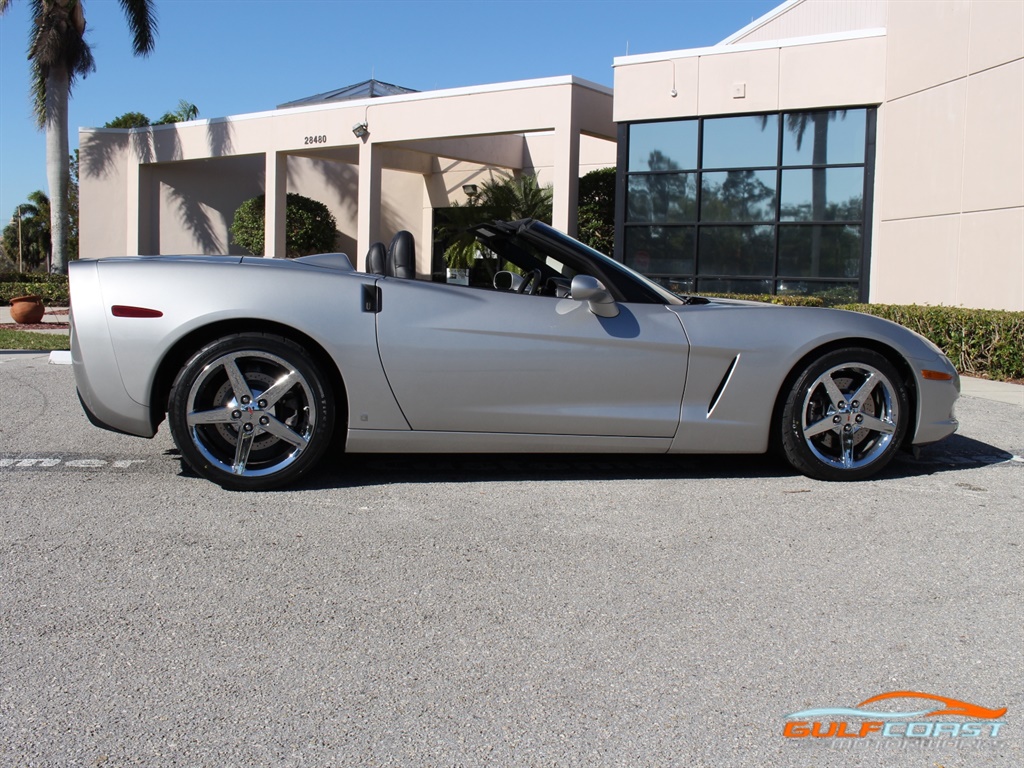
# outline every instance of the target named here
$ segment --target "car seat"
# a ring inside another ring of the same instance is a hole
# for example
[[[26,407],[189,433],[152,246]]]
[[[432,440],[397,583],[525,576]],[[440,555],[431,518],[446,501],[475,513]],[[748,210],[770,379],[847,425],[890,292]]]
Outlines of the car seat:
[[[415,279],[416,275],[415,248],[413,235],[408,231],[403,230],[396,233],[389,246],[387,255],[386,276],[409,279]]]
[[[367,251],[365,272],[376,275],[386,275],[387,250],[382,242],[374,242]]]

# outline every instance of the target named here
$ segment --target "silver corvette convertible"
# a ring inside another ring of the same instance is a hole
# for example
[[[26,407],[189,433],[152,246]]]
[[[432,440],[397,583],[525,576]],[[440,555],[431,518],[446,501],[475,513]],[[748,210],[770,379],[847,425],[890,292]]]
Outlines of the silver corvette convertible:
[[[618,452],[752,454],[776,448],[797,471],[822,480],[858,480],[879,471],[898,450],[942,440],[958,427],[952,412],[960,387],[955,369],[933,344],[901,326],[871,316],[842,311],[679,296],[536,220],[487,223],[474,228],[477,258],[467,286],[415,280],[414,242],[409,232],[399,232],[388,248],[374,244],[360,273],[343,253],[288,260],[240,257],[129,257],[71,263],[72,353],[78,393],[89,418],[100,427],[151,438],[166,415],[174,441],[191,469],[226,488],[256,490],[291,483],[327,457],[336,462],[342,452]]]

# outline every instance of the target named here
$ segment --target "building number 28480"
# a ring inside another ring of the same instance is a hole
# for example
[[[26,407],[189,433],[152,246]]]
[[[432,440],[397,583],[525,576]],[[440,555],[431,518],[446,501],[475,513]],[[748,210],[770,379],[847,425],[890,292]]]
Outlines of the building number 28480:
[[[304,137],[304,145],[308,145],[323,144],[327,143],[327,135],[315,135],[313,136],[308,136]]]

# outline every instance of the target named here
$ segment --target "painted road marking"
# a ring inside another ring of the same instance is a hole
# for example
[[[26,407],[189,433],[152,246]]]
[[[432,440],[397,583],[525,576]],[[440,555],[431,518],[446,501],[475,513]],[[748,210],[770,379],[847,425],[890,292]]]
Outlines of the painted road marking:
[[[59,456],[38,457],[10,456],[0,456],[0,469],[20,469],[24,468],[43,469],[50,469],[64,467],[82,469],[128,469],[146,463],[146,459],[120,459],[86,458]]]

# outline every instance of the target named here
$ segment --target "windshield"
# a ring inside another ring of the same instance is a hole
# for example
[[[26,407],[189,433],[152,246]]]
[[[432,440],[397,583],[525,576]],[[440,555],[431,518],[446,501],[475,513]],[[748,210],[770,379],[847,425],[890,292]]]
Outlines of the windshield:
[[[562,248],[584,253],[591,261],[596,262],[603,271],[617,273],[642,284],[649,292],[654,294],[667,304],[685,304],[682,298],[629,267],[541,222],[535,221],[526,226],[528,230],[539,234],[559,244]]]

